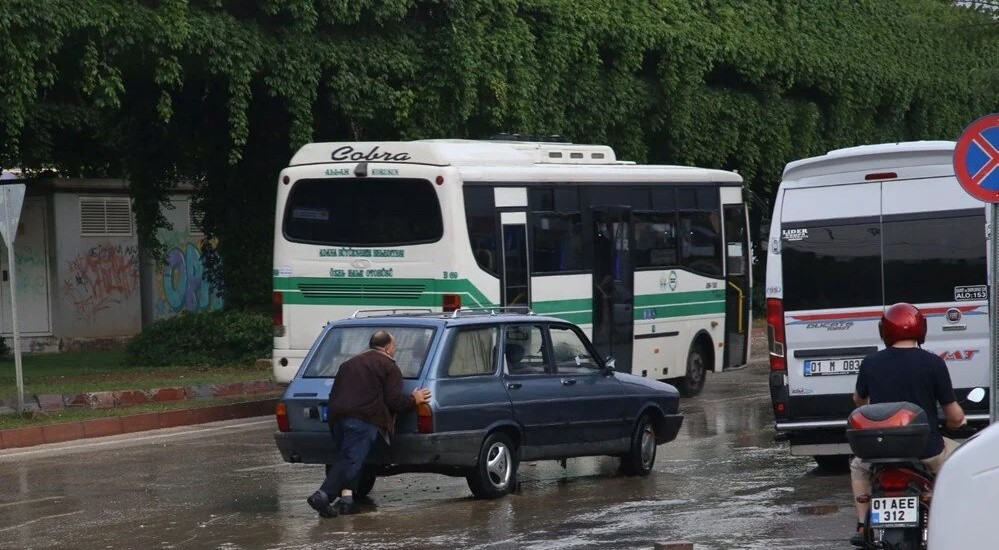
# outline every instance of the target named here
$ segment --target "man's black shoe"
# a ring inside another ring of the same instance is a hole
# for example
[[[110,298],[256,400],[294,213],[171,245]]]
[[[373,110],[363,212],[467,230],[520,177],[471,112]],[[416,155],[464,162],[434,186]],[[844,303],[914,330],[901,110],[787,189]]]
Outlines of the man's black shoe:
[[[348,503],[341,500],[338,503],[338,513],[341,515],[349,515],[356,514],[360,512],[360,508],[358,503],[352,501]]]
[[[856,532],[850,539],[850,544],[856,547],[863,548],[869,548],[865,539],[865,534],[862,532]]]
[[[332,506],[327,495],[318,490],[314,494],[307,498],[307,502],[314,510],[318,512],[319,516],[325,518],[332,518],[337,517],[338,513],[337,508]]]

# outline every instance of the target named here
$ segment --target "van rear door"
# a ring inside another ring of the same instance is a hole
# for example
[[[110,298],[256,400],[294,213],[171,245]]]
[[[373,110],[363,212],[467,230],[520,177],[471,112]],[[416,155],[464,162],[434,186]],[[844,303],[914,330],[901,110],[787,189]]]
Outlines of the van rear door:
[[[781,255],[787,352],[788,418],[797,421],[844,420],[854,406],[851,398],[861,359],[877,350],[880,342],[877,324],[883,310],[881,267],[881,191],[879,182],[857,184],[791,188],[785,190],[781,213]]]
[[[927,318],[928,330],[925,348],[939,355],[946,360],[959,400],[973,387],[989,387],[988,321],[985,207],[962,191],[953,177],[901,181],[890,181],[882,183],[883,219],[883,253],[885,289],[885,303],[908,302],[917,306]],[[988,399],[980,403],[966,403],[967,414],[988,415]]]

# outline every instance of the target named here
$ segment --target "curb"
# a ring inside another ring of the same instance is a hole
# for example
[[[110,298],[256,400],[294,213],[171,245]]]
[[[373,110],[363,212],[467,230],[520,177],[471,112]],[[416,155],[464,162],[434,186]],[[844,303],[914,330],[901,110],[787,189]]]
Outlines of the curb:
[[[272,415],[278,398],[274,397],[262,400],[241,402],[200,408],[180,409],[123,416],[117,416],[37,426],[0,430],[0,449],[11,449],[90,438],[124,434],[157,429],[199,424],[218,421]]]
[[[273,392],[279,389],[275,383],[266,379],[185,386],[161,387],[149,389],[139,389],[59,394],[35,394],[25,406],[31,410],[46,412],[51,412],[69,409],[108,409],[159,402],[169,402],[222,397],[245,396],[256,396]],[[7,404],[0,398],[0,414],[11,414],[15,411],[10,404],[14,400],[9,398]]]

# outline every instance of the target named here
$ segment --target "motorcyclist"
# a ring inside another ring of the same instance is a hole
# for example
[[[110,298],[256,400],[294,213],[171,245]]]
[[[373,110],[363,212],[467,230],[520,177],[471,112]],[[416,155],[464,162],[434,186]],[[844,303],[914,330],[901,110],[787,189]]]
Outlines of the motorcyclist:
[[[919,347],[925,340],[927,329],[926,319],[915,306],[905,303],[897,303],[888,308],[884,313],[879,324],[879,333],[887,348],[866,357],[861,364],[852,400],[858,405],[905,401],[920,405],[931,419],[936,418],[936,403],[943,407],[947,429],[958,429],[966,423],[964,412],[957,402],[946,363],[938,356]],[[863,546],[869,504],[857,502],[857,496],[871,494],[871,476],[870,465],[855,457],[851,462],[851,485],[858,519],[857,532],[850,540],[854,546]],[[957,447],[957,442],[941,436],[936,422],[930,422],[930,431],[925,449],[919,457],[932,474],[936,474],[944,462]]]

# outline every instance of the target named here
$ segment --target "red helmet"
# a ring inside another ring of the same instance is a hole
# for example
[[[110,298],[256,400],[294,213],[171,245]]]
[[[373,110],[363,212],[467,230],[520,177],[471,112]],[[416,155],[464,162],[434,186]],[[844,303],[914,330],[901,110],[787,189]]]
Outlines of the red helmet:
[[[884,313],[879,324],[880,336],[887,346],[891,346],[902,340],[915,340],[920,344],[924,343],[927,331],[927,322],[922,313],[913,305],[906,303],[898,303],[889,307]]]

